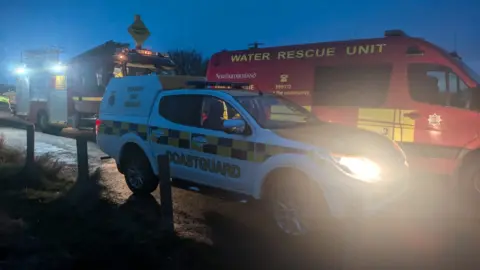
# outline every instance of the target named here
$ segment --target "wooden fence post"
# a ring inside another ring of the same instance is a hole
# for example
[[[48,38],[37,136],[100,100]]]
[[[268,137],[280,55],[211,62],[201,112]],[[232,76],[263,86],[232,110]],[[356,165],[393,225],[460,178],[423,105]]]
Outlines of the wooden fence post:
[[[159,177],[160,193],[161,209],[162,217],[162,221],[165,231],[172,234],[174,233],[173,210],[172,192],[171,188],[170,173],[170,166],[169,159],[168,155],[158,155],[157,162],[159,170],[158,179]]]
[[[34,125],[30,125],[32,124],[26,126],[26,137],[27,135],[26,142],[27,147],[26,154],[26,161],[25,165],[27,169],[32,169],[34,165],[35,158],[34,154],[35,146],[35,134]]]
[[[78,136],[76,139],[77,154],[78,174],[78,181],[87,181],[89,177],[89,173],[88,154],[87,141],[85,137],[83,136]]]

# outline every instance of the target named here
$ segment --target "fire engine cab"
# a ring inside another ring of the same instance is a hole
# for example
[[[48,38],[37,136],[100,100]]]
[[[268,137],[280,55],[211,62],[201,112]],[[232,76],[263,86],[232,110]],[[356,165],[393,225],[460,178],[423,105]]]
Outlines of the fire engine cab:
[[[282,95],[305,107],[326,122],[334,122],[357,127],[379,133],[399,143],[406,153],[410,164],[413,170],[452,176],[471,159],[480,162],[480,76],[465,64],[457,53],[451,53],[421,38],[410,37],[401,30],[385,31],[384,37],[378,38],[264,48],[253,47],[247,50],[225,51],[214,54],[209,63],[207,79],[250,83],[253,89],[260,89]],[[474,161],[472,166],[478,167]]]

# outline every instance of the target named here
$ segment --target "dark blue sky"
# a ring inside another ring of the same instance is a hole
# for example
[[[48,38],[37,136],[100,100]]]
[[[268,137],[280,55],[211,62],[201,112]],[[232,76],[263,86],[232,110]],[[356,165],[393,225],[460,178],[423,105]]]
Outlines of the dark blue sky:
[[[133,21],[134,14],[139,13],[152,34],[145,46],[158,51],[164,51],[177,48],[196,49],[202,52],[207,56],[222,49],[237,49],[246,48],[248,43],[258,40],[270,46],[321,41],[338,40],[381,36],[385,29],[400,28],[414,36],[421,36],[448,49],[453,49],[455,32],[457,37],[457,49],[467,62],[480,72],[480,1],[476,0],[337,0],[333,1],[315,0],[248,0],[238,1],[216,0],[139,0],[125,1],[99,0],[4,0],[0,10],[0,48],[7,49],[7,56],[2,65],[10,68],[19,57],[20,50],[52,45],[62,46],[65,50],[64,60],[111,39],[118,41],[133,42],[126,29]]]

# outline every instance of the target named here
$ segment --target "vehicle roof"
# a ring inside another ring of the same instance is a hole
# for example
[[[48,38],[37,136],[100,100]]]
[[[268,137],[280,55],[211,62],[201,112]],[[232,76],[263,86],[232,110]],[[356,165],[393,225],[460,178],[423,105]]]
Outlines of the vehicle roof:
[[[219,91],[223,91],[230,95],[235,97],[240,96],[258,96],[259,94],[259,92],[258,91],[246,90],[240,90],[234,89],[236,90],[227,89],[225,90],[221,90]]]
[[[254,53],[269,52],[281,51],[286,50],[290,50],[294,49],[297,50],[321,47],[341,45],[346,46],[359,45],[367,43],[386,43],[387,41],[397,43],[402,43],[414,40],[417,40],[421,38],[406,36],[396,36],[394,37],[382,37],[378,38],[358,39],[335,41],[318,42],[308,43],[287,45],[279,46],[275,46],[259,48],[250,49],[230,50],[224,50],[216,53],[213,55],[220,54],[230,54],[250,52]]]
[[[222,89],[202,88],[178,88],[174,89],[164,89],[161,91],[168,91],[172,93],[179,92],[177,93],[184,94],[188,94],[192,92],[207,93],[218,93],[220,92],[234,97],[243,96],[258,96],[260,92],[256,91],[249,90],[233,89]]]
[[[394,61],[410,57],[407,53],[408,49],[420,50],[424,59],[433,59],[440,64],[450,66],[456,74],[460,76],[469,87],[475,87],[477,84],[452,55],[441,47],[422,38],[405,35],[401,36],[389,36],[377,38],[323,42],[259,48],[218,52],[212,55],[207,72],[207,78],[216,78],[220,80],[224,80],[221,76],[230,73],[245,73],[256,77],[234,78],[233,81],[255,83],[268,90],[274,82],[263,78],[277,78],[277,72],[285,73],[285,68],[294,77],[301,73],[295,64],[293,69],[284,64],[273,64],[279,61],[291,61],[297,63],[301,61],[310,62],[309,67],[321,61],[322,65],[335,65],[356,63],[363,64],[367,61],[377,62]],[[382,47],[382,51],[370,49],[370,52],[359,54],[360,49],[356,50],[351,54],[347,55],[347,49],[357,47],[362,47],[364,51],[369,46]],[[306,57],[306,50],[319,51],[319,55]],[[261,80],[259,74],[261,69],[265,69],[262,73]],[[328,49],[332,49],[332,54],[328,55]],[[261,81],[265,85],[257,84]],[[292,54],[287,58],[287,53]],[[232,78],[224,78],[231,80]]]

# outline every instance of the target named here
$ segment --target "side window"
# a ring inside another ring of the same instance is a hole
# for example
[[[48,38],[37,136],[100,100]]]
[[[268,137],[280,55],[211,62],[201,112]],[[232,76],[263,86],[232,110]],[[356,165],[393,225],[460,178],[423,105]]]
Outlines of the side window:
[[[427,64],[411,64],[408,68],[409,89],[412,99],[419,102],[430,104],[469,109],[470,105],[470,93],[469,89],[461,79],[447,68],[442,66]]]
[[[201,115],[202,103],[203,97],[199,95],[172,95],[170,96],[165,96],[161,98],[159,106],[159,114],[166,119],[172,122],[186,126],[201,127]]]
[[[315,87],[313,95],[313,105],[328,106],[344,106],[367,107],[374,107],[381,106],[384,102],[388,94],[392,69],[392,64],[381,64],[383,65],[346,67],[317,67],[315,74]]]
[[[224,101],[215,97],[210,96],[206,96],[203,98],[202,109],[202,127],[208,129],[219,130],[223,130],[223,120],[232,119],[241,119],[240,115],[231,105]]]

